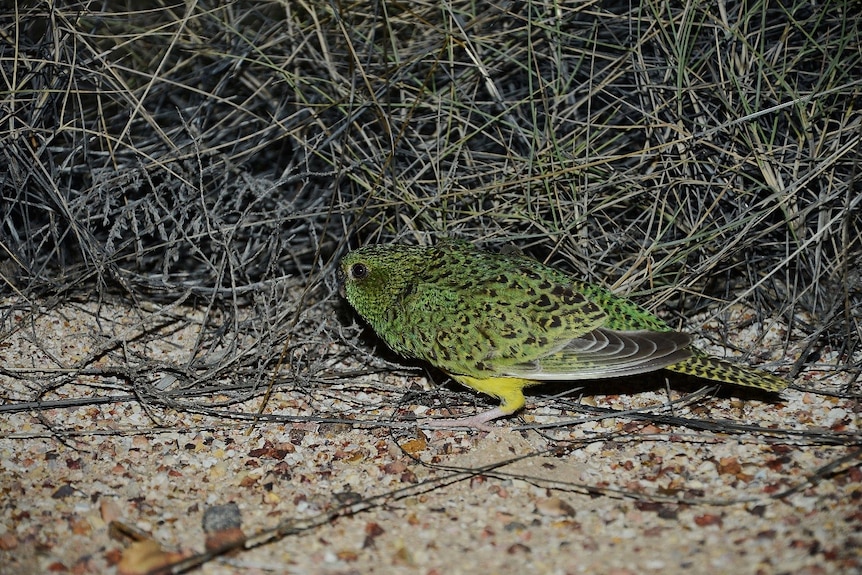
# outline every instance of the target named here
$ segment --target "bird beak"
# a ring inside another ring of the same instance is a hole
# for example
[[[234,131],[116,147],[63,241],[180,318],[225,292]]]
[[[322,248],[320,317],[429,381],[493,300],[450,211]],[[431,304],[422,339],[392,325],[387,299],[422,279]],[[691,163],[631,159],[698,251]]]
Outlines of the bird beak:
[[[342,298],[346,298],[345,283],[345,279],[346,277],[343,268],[339,266],[336,273],[337,282],[339,287],[339,294]]]

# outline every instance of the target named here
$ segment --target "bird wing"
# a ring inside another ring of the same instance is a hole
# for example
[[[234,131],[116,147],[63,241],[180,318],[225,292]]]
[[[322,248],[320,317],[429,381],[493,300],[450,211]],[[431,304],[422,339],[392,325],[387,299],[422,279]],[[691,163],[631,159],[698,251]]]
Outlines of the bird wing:
[[[600,328],[572,339],[560,348],[534,360],[507,366],[503,375],[533,380],[577,380],[627,376],[657,370],[679,362],[691,356],[689,348],[691,337],[683,333],[672,331],[620,331]]]

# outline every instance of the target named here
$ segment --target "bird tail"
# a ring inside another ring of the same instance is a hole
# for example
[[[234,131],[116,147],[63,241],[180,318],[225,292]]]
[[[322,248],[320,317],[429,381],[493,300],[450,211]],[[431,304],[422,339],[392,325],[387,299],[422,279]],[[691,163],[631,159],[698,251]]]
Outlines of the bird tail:
[[[696,354],[690,358],[664,368],[672,371],[714,381],[761,389],[772,392],[780,392],[788,386],[789,382],[764,371],[740,366],[724,360],[700,354]]]

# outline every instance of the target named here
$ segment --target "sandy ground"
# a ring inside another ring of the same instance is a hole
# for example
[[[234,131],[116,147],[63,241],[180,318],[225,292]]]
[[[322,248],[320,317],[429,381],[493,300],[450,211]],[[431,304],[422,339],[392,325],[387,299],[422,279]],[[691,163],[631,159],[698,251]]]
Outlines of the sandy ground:
[[[817,369],[806,370],[778,399],[728,391],[697,395],[693,383],[665,390],[661,376],[641,382],[597,383],[571,395],[559,396],[560,386],[535,389],[522,416],[502,421],[493,433],[418,429],[414,418],[446,415],[436,407],[440,398],[461,402],[456,408],[467,415],[491,405],[471,392],[453,387],[431,391],[422,371],[371,372],[362,356],[322,377],[279,385],[266,409],[271,418],[252,426],[238,415],[256,412],[261,394],[234,404],[242,389],[225,389],[169,407],[151,401],[153,392],[176,384],[168,371],[147,373],[152,389],[131,384],[118,368],[141,356],[184,364],[199,324],[152,328],[159,337],[143,339],[129,335],[143,323],[128,307],[67,304],[41,314],[24,309],[8,317],[0,343],[2,406],[0,413],[0,573],[144,573],[150,560],[189,556],[240,532],[248,536],[280,525],[286,533],[272,542],[207,562],[198,573],[413,573],[430,574],[857,573],[862,571],[862,477],[858,399],[848,399],[848,375]],[[781,350],[783,327],[774,324],[761,346]],[[760,360],[788,367],[795,359],[792,347],[785,358],[762,354]],[[143,544],[108,527],[112,520],[138,533]],[[741,349],[759,326],[733,334]],[[836,362],[826,349],[819,360],[825,365]]]

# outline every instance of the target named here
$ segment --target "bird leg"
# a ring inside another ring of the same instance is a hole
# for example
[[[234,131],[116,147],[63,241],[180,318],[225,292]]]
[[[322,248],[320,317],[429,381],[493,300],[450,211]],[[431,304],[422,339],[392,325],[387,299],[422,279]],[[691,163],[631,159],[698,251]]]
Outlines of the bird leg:
[[[452,375],[453,379],[466,386],[483,393],[499,398],[502,402],[499,407],[465,418],[423,420],[422,425],[426,427],[434,428],[465,427],[489,432],[495,428],[486,424],[490,421],[513,414],[525,405],[525,400],[522,389],[533,382],[524,379],[505,377],[477,378],[461,375]]]
[[[488,432],[492,431],[495,427],[487,424],[491,421],[506,416],[511,415],[511,412],[505,411],[500,407],[499,407],[468,417],[440,419],[425,419],[420,422],[420,426],[433,429],[454,427],[459,428],[468,428]]]

